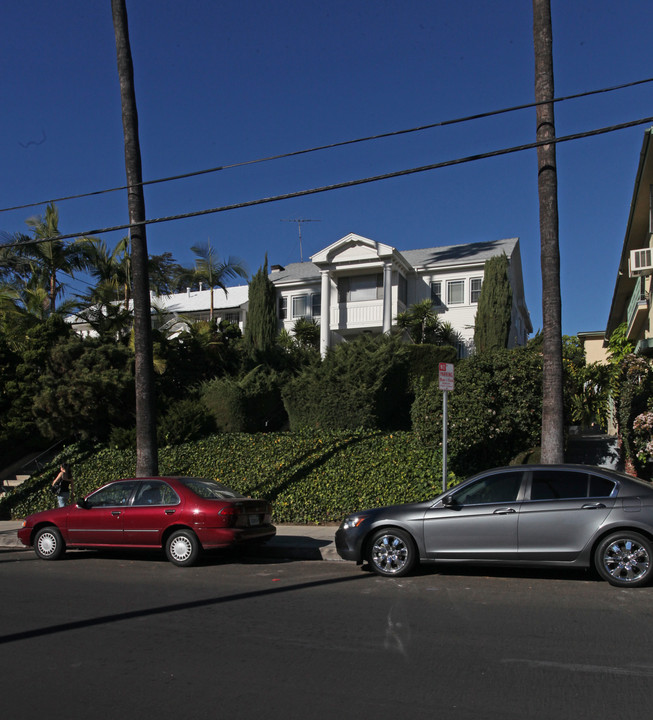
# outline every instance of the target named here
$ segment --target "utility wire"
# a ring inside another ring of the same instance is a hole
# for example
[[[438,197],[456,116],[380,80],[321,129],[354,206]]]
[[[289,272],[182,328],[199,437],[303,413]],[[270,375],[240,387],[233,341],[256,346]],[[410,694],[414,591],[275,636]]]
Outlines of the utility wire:
[[[138,223],[126,224],[62,235],[50,238],[32,239],[16,243],[1,244],[0,249],[74,238],[85,237],[143,226],[202,216],[316,194],[429,171],[523,151],[549,144],[557,144],[605,134],[646,124],[653,124],[653,116],[593,130],[497,150],[384,174],[263,198],[224,206],[146,220]]]
[[[491,117],[531,108],[551,102],[556,103],[614,91],[652,82],[653,77],[600,89],[582,92],[545,101],[534,102],[438,122],[407,129],[398,130],[334,143],[246,161],[195,171],[142,182],[141,186],[152,185],[200,176],[234,168],[257,164],[360,143],[403,135],[422,131]],[[121,186],[79,194],[59,197],[52,199],[4,208],[0,208],[0,213],[33,207],[46,204],[101,195],[129,189],[133,186]]]

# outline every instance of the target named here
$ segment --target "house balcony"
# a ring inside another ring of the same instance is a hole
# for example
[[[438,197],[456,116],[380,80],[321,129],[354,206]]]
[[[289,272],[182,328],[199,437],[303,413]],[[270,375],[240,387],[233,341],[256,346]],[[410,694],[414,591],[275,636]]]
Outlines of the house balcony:
[[[647,294],[645,288],[645,276],[641,276],[637,278],[634,290],[629,303],[627,314],[627,339],[632,340],[640,339],[642,337],[644,324],[648,315],[649,306]]]
[[[357,329],[381,327],[383,324],[383,300],[372,300],[370,301],[364,301],[341,303],[331,307],[330,325],[332,330],[340,330]]]

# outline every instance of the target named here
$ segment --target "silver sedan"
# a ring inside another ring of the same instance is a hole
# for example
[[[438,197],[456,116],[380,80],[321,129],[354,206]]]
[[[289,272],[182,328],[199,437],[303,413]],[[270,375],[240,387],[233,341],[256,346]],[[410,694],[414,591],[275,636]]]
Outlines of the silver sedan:
[[[420,561],[486,563],[509,565],[593,567],[603,579],[616,586],[637,587],[650,582],[653,571],[653,485],[633,477],[598,467],[566,465],[531,465],[493,469],[479,474],[430,501],[366,510],[346,516],[336,534],[336,547],[341,558],[362,564],[365,560],[378,575],[397,577],[408,574]]]

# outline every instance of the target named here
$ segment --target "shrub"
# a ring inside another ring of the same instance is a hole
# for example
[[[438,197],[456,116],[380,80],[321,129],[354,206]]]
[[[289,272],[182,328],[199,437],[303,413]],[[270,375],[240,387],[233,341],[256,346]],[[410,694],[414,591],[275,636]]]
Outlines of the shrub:
[[[615,412],[618,424],[619,434],[627,468],[647,478],[651,476],[651,464],[646,461],[646,423],[643,418],[636,422],[637,417],[649,410],[648,406],[653,393],[653,368],[649,359],[631,354],[623,357],[618,366],[613,383],[613,397],[615,401]]]
[[[201,401],[212,417],[218,432],[242,432],[246,429],[245,394],[237,381],[232,378],[225,377],[212,380],[202,384],[200,391]]]
[[[327,430],[364,428],[399,429],[409,427],[408,403],[407,353],[399,337],[380,336],[376,337],[362,336],[354,341],[341,344],[330,350],[322,363],[307,368],[285,386],[282,395],[289,419],[291,429],[316,428]]]
[[[455,390],[449,393],[448,459],[453,471],[458,474],[467,475],[489,467],[507,464],[520,452],[538,444],[541,427],[541,355],[530,347],[472,356],[456,366]],[[442,438],[442,394],[435,382],[428,384],[421,382],[418,387],[412,409],[413,429],[424,443],[432,447],[440,447]]]
[[[193,398],[188,398],[173,403],[160,418],[157,424],[157,438],[159,446],[174,445],[198,439],[209,434],[215,430],[215,425],[213,418],[204,405]]]
[[[426,383],[430,383],[438,379],[439,369],[439,363],[454,363],[457,358],[457,352],[455,348],[451,346],[440,346],[429,344],[416,344],[414,345],[407,345],[405,349],[408,359],[408,371],[411,387],[414,387],[416,381],[421,377]]]
[[[222,432],[254,432],[284,429],[287,425],[287,417],[281,396],[282,375],[263,366],[257,366],[240,380],[229,378],[216,379],[203,384],[200,391],[202,403],[213,419],[218,430]]]
[[[441,486],[441,459],[439,451],[424,446],[411,432],[387,433],[360,431],[324,433],[318,432],[214,435],[197,442],[161,448],[159,452],[160,474],[203,476],[213,477],[247,495],[266,498],[273,502],[275,522],[310,523],[339,522],[347,513],[371,507],[428,499],[438,494]],[[76,497],[84,495],[108,481],[134,475],[136,462],[135,452],[97,447],[84,453],[67,451],[66,457],[72,464]],[[18,518],[55,505],[55,498],[47,487],[56,472],[60,458],[56,459],[40,476],[33,478],[0,503],[0,511]]]

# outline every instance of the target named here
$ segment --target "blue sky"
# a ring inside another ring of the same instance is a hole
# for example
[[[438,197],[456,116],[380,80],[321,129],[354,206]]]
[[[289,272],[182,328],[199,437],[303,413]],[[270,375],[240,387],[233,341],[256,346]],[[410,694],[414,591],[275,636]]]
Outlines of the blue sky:
[[[139,116],[144,180],[252,160],[533,102],[532,2],[528,0],[220,0],[127,0]],[[192,264],[191,246],[209,240],[222,256],[238,255],[254,274],[267,253],[270,265],[300,260],[297,218],[315,221],[302,225],[303,259],[352,231],[402,249],[520,237],[528,307],[536,330],[542,326],[536,152],[529,151],[316,195],[150,226],[147,232],[149,253],[171,252],[179,263]],[[125,175],[119,93],[110,0],[25,0],[2,4],[0,63],[5,68],[0,113],[0,208],[124,185]],[[237,168],[146,188],[146,214],[155,218],[219,207],[444,161],[533,142],[536,111],[528,109],[492,118]],[[645,125],[557,146],[564,333],[605,329]],[[653,77],[653,13],[645,0],[552,0],[556,96],[563,96]],[[557,135],[563,136],[653,115],[653,83],[556,105]],[[61,233],[74,233],[126,223],[127,207],[124,191],[58,203]],[[0,213],[0,232],[26,231],[25,219],[45,210],[45,205]],[[126,233],[103,235],[111,246]]]

